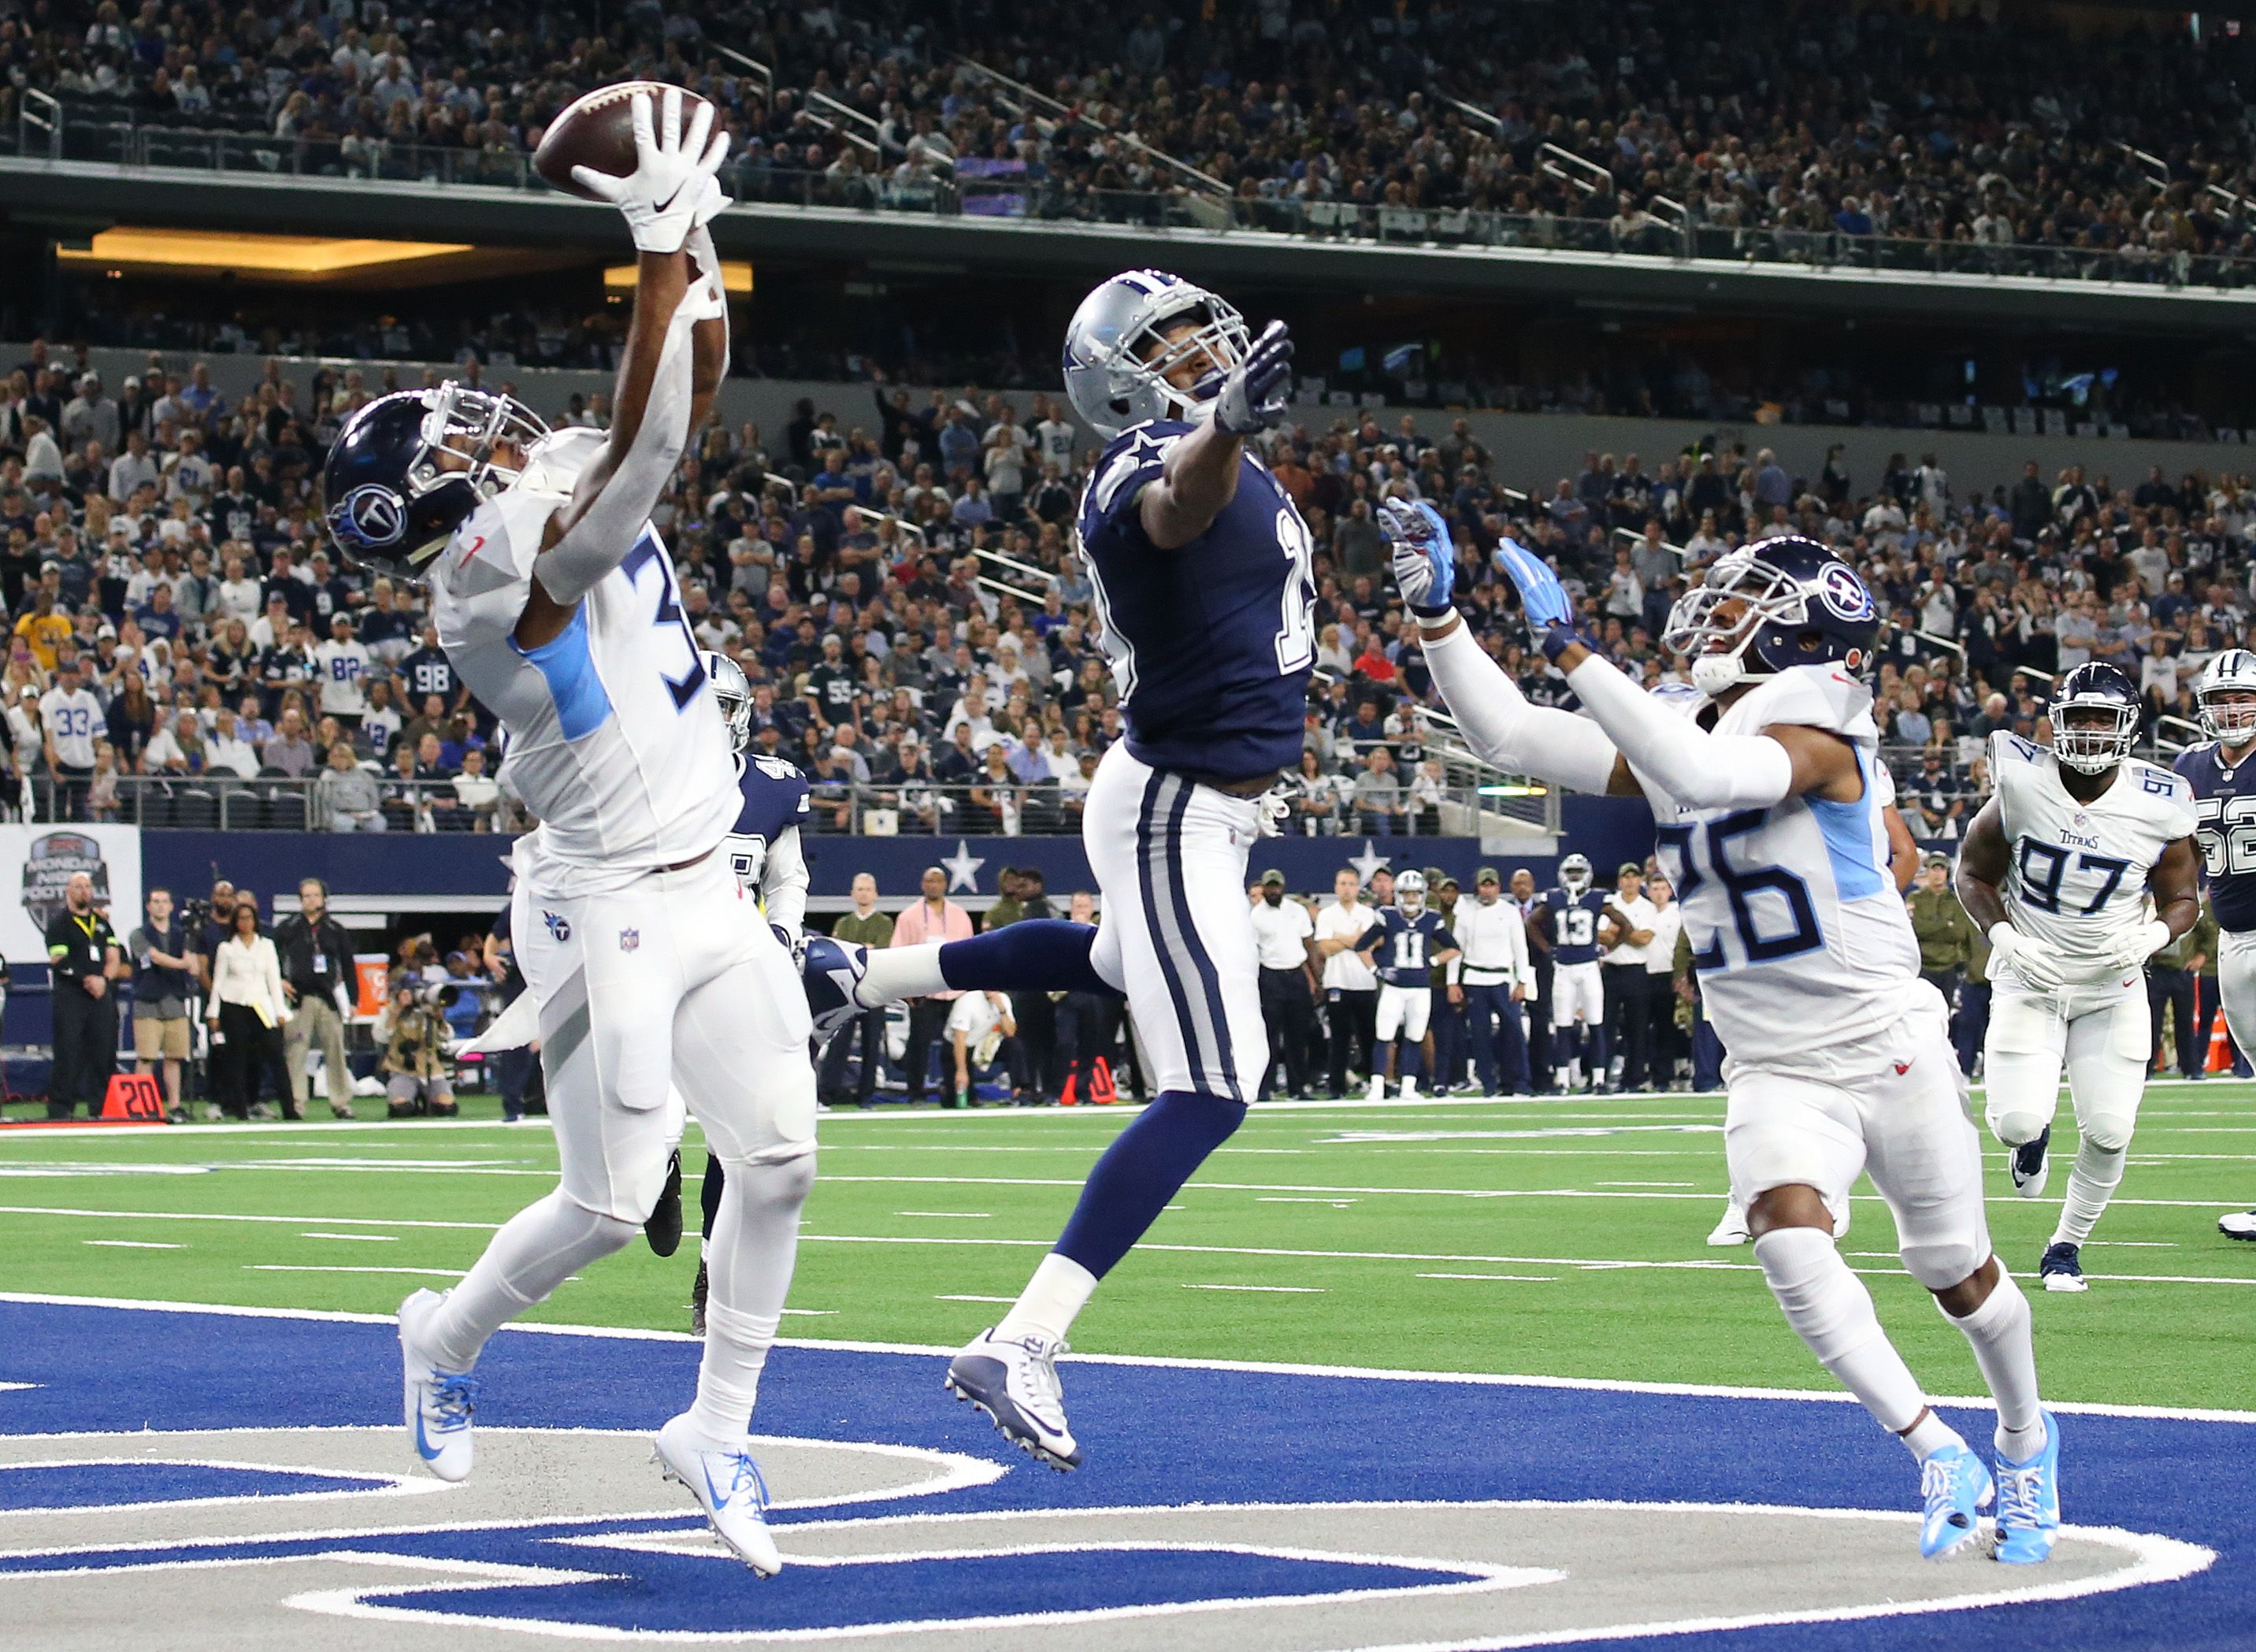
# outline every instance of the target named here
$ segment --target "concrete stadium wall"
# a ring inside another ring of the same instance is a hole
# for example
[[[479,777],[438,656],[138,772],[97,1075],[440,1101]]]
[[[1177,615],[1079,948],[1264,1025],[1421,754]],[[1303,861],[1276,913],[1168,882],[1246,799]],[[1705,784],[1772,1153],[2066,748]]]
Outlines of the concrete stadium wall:
[[[2094,436],[1996,434],[1983,431],[1729,424],[1670,420],[1476,412],[1463,414],[1496,457],[1500,480],[1547,493],[1559,477],[1576,475],[1586,452],[1640,455],[1648,473],[1703,436],[1773,448],[1794,475],[1815,479],[1832,443],[1845,444],[1848,472],[1859,492],[1875,486],[1892,454],[1936,454],[1963,500],[1970,488],[2010,487],[2033,457],[2048,482],[2071,463],[2128,487],[2157,463],[2173,481],[2186,471],[2256,471],[2256,453],[2236,443],[2121,440]],[[730,422],[756,421],[771,444],[778,444],[801,398],[836,414],[842,429],[873,426],[877,406],[868,384],[737,378],[724,385],[720,406]],[[561,407],[571,394],[609,392],[612,375],[595,371],[490,370],[489,385],[513,384],[525,399],[544,413]],[[208,362],[215,386],[239,395],[258,382],[265,357],[250,355],[196,355],[159,351],[167,371],[185,371],[195,359]],[[152,351],[100,348],[89,357],[113,392],[123,377],[145,371]],[[1382,427],[1392,431],[1405,411],[1414,414],[1421,430],[1438,435],[1457,414],[1448,409],[1388,407],[1377,409]],[[1293,415],[1315,433],[1361,411],[1303,402]],[[420,383],[422,364],[363,363],[371,385],[387,366],[397,370],[403,385]],[[305,385],[322,362],[315,358],[286,357],[285,376]],[[0,343],[0,371],[25,358],[28,346]],[[912,405],[925,404],[929,387],[912,387]],[[1006,392],[1024,411],[1033,392]]]

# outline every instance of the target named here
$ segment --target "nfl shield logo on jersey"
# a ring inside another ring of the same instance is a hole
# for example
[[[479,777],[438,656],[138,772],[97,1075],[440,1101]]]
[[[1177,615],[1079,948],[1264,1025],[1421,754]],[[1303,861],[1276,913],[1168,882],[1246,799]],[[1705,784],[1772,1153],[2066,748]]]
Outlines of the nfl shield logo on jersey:
[[[619,948],[624,952],[633,952],[638,949],[640,942],[638,928],[627,928],[621,930],[619,936]]]

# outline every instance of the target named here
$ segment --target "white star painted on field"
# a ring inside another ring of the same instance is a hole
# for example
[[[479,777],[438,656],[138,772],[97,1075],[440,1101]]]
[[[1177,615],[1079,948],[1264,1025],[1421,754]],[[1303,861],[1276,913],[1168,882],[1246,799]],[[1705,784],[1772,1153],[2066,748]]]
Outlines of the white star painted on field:
[[[1376,852],[1372,840],[1367,837],[1361,855],[1348,857],[1349,863],[1356,868],[1362,882],[1367,886],[1376,872],[1387,866],[1392,856]]]
[[[938,864],[947,870],[949,879],[948,888],[951,893],[960,890],[977,893],[976,874],[984,863],[983,858],[969,854],[967,841],[960,839],[957,851],[953,857],[942,858]]]

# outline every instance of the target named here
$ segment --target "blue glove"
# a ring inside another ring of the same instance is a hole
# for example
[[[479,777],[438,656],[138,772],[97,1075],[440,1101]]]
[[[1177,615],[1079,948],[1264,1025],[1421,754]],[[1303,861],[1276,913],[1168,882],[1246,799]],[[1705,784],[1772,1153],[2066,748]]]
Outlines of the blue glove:
[[[1390,498],[1380,504],[1378,519],[1392,544],[1392,568],[1397,586],[1414,613],[1424,618],[1437,618],[1449,612],[1456,568],[1455,549],[1445,519],[1428,504]]]
[[[1548,659],[1555,660],[1569,646],[1577,642],[1589,643],[1575,628],[1572,602],[1555,574],[1545,562],[1508,536],[1502,538],[1494,554],[1496,562],[1519,591],[1526,621]]]
[[[1244,360],[1229,371],[1216,398],[1215,424],[1223,434],[1243,437],[1275,427],[1285,416],[1294,347],[1284,322],[1273,321],[1251,344]]]

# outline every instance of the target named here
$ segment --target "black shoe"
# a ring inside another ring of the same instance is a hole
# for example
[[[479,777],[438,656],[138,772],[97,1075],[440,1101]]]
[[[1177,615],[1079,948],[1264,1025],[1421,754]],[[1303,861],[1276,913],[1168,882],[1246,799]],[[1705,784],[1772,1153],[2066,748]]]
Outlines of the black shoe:
[[[2041,1260],[2040,1277],[2046,1291],[2083,1292],[2090,1288],[2080,1267],[2080,1246],[2072,1243],[2059,1241],[2048,1246]]]
[[[693,1286],[690,1326],[693,1333],[701,1336],[705,1333],[709,1288],[709,1274],[706,1262],[701,1259]]]
[[[670,1157],[665,1185],[643,1228],[651,1251],[660,1257],[670,1257],[677,1252],[683,1235],[681,1194],[682,1178],[678,1148]]]

